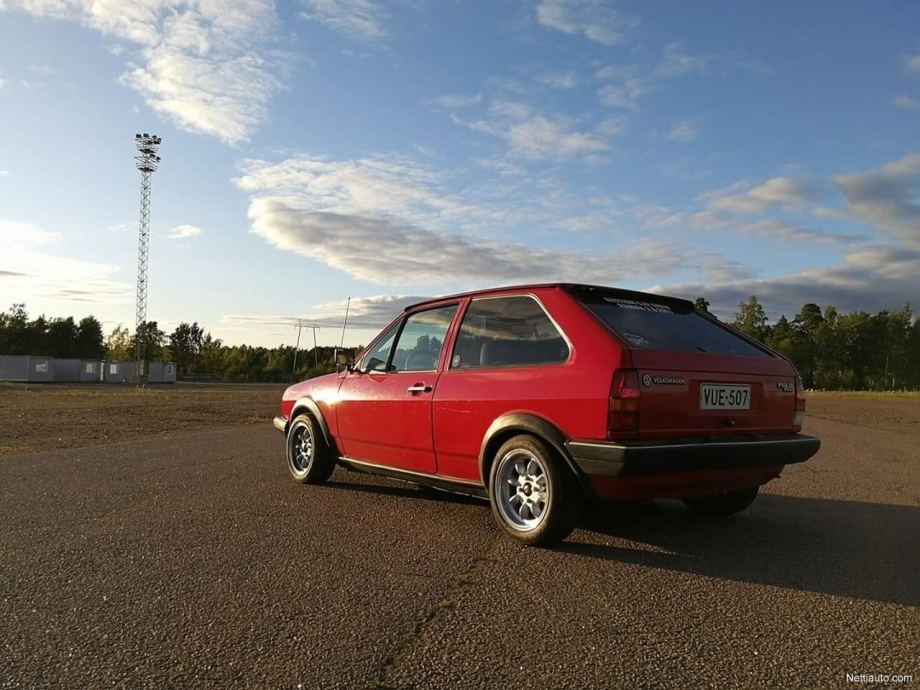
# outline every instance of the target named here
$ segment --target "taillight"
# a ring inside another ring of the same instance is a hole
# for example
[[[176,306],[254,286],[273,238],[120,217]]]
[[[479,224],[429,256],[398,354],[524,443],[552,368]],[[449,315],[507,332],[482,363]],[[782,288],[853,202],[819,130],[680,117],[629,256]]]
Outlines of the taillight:
[[[795,409],[793,422],[793,426],[796,427],[801,428],[804,423],[806,404],[805,390],[801,378],[796,374],[795,381]]]
[[[608,428],[608,438],[612,439],[637,432],[639,427],[639,418],[641,390],[637,371],[630,369],[619,369],[614,374],[609,403]]]

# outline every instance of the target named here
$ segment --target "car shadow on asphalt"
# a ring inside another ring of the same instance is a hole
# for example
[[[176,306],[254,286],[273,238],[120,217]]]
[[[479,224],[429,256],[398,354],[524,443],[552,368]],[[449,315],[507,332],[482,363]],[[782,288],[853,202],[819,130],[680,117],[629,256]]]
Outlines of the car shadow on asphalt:
[[[561,553],[621,562],[734,581],[904,605],[920,606],[920,507],[786,496],[762,493],[748,510],[729,518],[709,518],[693,513],[678,501],[667,500],[596,504],[589,509],[574,535],[551,550]],[[484,500],[361,474],[339,472],[325,487],[423,501],[444,502],[488,507]]]
[[[473,497],[442,490],[422,487],[408,482],[400,482],[399,480],[378,478],[370,475],[354,472],[345,474],[325,483],[324,487],[341,490],[346,490],[418,500],[426,500],[436,502],[447,502],[471,505],[487,506],[487,499]],[[367,480],[380,483],[367,483]]]
[[[729,518],[708,518],[694,514],[677,501],[661,501],[624,504],[602,504],[591,509],[580,527],[585,533],[554,548],[562,552],[729,580],[903,605],[920,606],[920,507],[761,494],[749,510]]]

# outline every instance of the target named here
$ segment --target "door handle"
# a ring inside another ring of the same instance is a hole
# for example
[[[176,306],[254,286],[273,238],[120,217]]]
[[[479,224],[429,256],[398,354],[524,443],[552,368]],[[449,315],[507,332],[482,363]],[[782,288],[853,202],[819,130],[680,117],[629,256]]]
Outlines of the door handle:
[[[416,384],[407,388],[407,392],[412,393],[424,393],[432,391],[432,386],[423,384]]]

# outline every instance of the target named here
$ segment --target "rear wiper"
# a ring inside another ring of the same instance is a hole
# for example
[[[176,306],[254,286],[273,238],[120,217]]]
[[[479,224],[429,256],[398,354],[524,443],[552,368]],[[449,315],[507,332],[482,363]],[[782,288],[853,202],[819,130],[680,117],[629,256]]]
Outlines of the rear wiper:
[[[707,350],[702,347],[698,346],[697,345],[697,349],[700,351],[705,353],[708,352]]]

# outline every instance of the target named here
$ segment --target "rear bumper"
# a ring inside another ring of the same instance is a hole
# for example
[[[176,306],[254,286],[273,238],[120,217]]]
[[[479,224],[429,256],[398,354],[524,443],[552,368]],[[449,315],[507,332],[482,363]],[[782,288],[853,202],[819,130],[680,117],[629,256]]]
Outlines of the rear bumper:
[[[812,457],[820,449],[820,439],[798,433],[793,435],[708,439],[684,439],[624,442],[589,441],[571,440],[565,444],[576,465],[588,476],[631,477],[692,472],[710,472],[724,470],[740,470],[779,466],[802,462]]]
[[[283,433],[286,433],[286,429],[287,421],[284,417],[280,416],[276,416],[273,420],[274,427]]]

